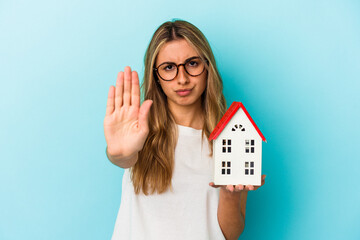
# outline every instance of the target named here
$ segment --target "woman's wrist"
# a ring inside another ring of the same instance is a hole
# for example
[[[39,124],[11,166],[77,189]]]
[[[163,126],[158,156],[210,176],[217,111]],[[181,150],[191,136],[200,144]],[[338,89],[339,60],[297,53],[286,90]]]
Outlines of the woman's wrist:
[[[220,193],[221,197],[222,197],[227,200],[240,200],[241,197],[246,197],[248,193],[249,192],[245,190],[239,191],[237,191],[231,192],[225,188],[220,188]]]
[[[106,148],[106,154],[108,159],[114,164],[123,168],[127,168],[131,167],[135,164],[137,160],[138,152],[136,152],[128,156],[118,155],[114,155],[110,154],[108,150],[108,145]]]

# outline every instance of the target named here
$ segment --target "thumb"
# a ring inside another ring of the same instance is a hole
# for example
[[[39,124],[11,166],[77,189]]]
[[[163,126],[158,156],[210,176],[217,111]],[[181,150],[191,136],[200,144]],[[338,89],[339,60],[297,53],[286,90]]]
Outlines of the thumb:
[[[149,112],[153,102],[152,100],[147,100],[142,103],[142,104],[139,111],[139,121],[140,129],[145,130],[143,131],[148,131],[148,118]]]

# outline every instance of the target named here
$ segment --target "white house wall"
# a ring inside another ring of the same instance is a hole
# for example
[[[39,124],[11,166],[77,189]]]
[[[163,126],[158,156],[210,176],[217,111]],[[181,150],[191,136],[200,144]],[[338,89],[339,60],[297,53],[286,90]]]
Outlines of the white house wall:
[[[218,185],[225,185],[232,184],[230,185],[242,184],[261,185],[261,169],[262,147],[262,140],[250,121],[242,109],[239,109],[220,134],[214,141],[214,182]],[[245,153],[245,139],[255,139],[255,153]],[[231,175],[221,175],[223,161],[227,162],[231,161]],[[222,153],[223,139],[231,139],[231,153]],[[245,162],[254,162],[254,175],[245,175]],[[235,130],[237,131],[231,131],[235,124],[241,124],[245,129],[245,131]]]

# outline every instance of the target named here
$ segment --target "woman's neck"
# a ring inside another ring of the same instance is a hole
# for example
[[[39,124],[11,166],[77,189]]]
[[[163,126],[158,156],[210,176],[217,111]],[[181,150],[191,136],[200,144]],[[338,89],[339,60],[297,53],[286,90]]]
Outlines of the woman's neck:
[[[169,101],[169,108],[175,120],[176,124],[189,127],[196,129],[202,129],[203,127],[204,120],[203,116],[203,112],[201,108],[201,101],[198,101],[192,105],[184,106],[172,104]]]

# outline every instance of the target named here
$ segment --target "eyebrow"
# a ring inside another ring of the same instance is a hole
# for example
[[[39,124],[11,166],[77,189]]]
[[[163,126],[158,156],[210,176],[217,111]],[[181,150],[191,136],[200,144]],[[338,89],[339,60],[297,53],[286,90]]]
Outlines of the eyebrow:
[[[199,56],[193,56],[188,58],[182,63],[184,63],[194,58],[200,57],[199,58],[201,57]],[[172,63],[177,64],[174,62],[166,61],[161,63],[157,66],[159,66],[165,63]]]

